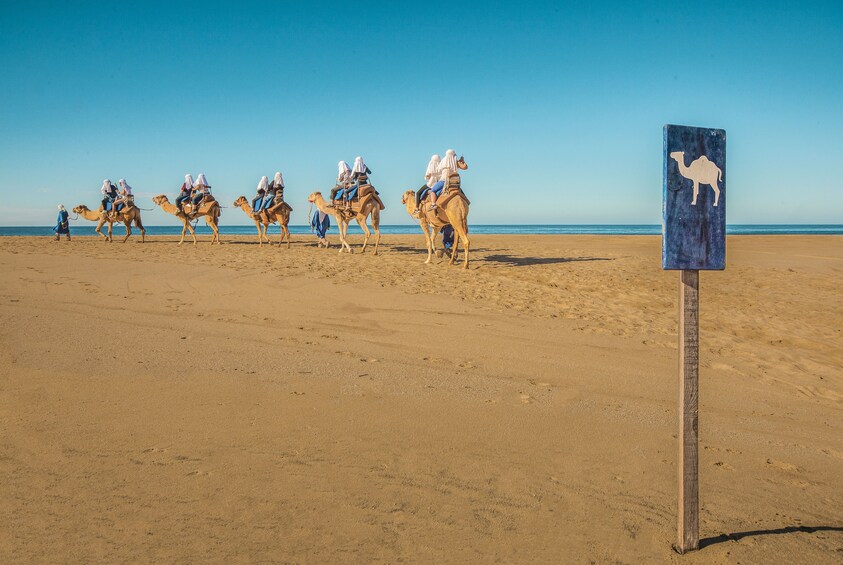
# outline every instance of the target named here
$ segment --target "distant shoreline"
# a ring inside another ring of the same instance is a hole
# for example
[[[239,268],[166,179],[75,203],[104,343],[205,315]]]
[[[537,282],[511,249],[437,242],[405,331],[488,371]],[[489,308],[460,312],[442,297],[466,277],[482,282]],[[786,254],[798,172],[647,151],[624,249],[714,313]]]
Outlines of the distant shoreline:
[[[482,235],[661,235],[661,224],[537,224],[487,225],[470,225],[471,233]],[[843,235],[843,224],[735,224],[727,226],[727,235]],[[51,226],[0,226],[0,237],[18,236],[49,236],[53,234]],[[420,234],[420,228],[415,225],[398,224],[400,225],[381,225],[382,235],[407,235]],[[148,236],[180,235],[182,227],[175,225],[146,226]],[[222,235],[252,235],[256,233],[253,225],[220,225]],[[96,236],[93,223],[82,224],[77,221],[71,224],[72,234],[78,236]],[[291,234],[303,235],[311,233],[309,225],[291,225]],[[210,233],[210,229],[200,221],[196,228],[197,234]],[[114,234],[124,234],[126,230],[121,226],[114,225]],[[358,226],[351,226],[350,234],[362,233]],[[270,233],[278,231],[278,226],[271,226]],[[331,232],[336,233],[336,227],[332,226]]]

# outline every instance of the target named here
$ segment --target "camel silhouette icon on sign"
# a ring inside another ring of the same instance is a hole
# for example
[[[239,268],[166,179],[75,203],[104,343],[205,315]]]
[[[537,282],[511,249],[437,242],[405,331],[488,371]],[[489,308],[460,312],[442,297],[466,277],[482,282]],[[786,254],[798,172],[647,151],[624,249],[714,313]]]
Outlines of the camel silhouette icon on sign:
[[[717,207],[721,191],[717,182],[722,180],[722,171],[711,161],[704,155],[700,157],[687,166],[685,164],[684,152],[678,151],[670,153],[670,157],[677,162],[681,176],[692,181],[693,181],[693,196],[692,205],[696,205],[699,191],[699,184],[710,185],[714,191],[715,197],[713,206]]]

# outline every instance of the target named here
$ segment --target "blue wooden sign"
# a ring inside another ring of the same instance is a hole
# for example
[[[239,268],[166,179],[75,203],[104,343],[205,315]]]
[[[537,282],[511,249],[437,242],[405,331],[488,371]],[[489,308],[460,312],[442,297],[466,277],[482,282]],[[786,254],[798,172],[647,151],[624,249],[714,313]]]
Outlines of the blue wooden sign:
[[[725,269],[726,193],[726,135],[724,130],[672,125],[665,125],[664,130],[663,223],[663,270],[721,270]]]

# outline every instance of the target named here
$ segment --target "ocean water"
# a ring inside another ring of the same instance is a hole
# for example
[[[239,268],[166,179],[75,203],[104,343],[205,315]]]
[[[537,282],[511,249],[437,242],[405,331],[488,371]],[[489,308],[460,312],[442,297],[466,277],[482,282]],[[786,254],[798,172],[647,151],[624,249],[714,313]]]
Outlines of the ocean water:
[[[661,235],[661,225],[605,225],[601,224],[575,225],[534,225],[470,225],[470,234],[528,235],[557,235],[561,234],[582,235],[586,234],[603,235]],[[748,225],[736,224],[727,226],[727,234],[735,235],[843,235],[843,224],[802,224],[798,225],[768,224]],[[9,226],[0,228],[0,236],[53,236],[52,226]],[[381,225],[381,233],[385,235],[394,234],[422,234],[418,225]],[[254,225],[224,225],[220,227],[221,235],[257,235]],[[147,235],[179,235],[182,227],[174,225],[165,226],[146,226]],[[71,236],[91,236],[96,235],[93,224],[71,224]],[[290,225],[291,234],[311,234],[310,226]],[[206,225],[199,224],[196,228],[196,233],[206,235],[212,232]],[[363,234],[358,225],[352,225],[349,230],[349,234]],[[114,235],[126,234],[122,226],[115,226]],[[271,226],[270,236],[277,236],[279,232],[278,226]],[[333,225],[329,234],[337,234],[337,228]],[[136,227],[132,233],[137,233]]]

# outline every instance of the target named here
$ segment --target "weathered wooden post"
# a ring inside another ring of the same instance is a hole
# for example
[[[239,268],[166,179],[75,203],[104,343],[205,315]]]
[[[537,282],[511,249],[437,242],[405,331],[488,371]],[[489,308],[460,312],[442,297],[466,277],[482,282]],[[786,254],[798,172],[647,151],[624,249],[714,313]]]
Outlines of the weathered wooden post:
[[[680,270],[679,304],[679,435],[677,550],[681,554],[699,548],[698,426],[699,324],[699,270],[723,270],[725,266],[725,205],[726,173],[725,134],[723,130],[666,125],[664,129],[663,224],[663,270]]]

